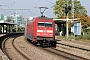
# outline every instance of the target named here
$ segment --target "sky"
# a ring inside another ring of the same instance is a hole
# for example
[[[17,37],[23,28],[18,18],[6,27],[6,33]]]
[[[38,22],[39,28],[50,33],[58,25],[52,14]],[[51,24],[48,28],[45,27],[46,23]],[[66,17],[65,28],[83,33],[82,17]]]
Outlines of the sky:
[[[81,4],[81,5],[85,7],[87,11],[87,15],[90,16],[90,0],[80,0]]]
[[[0,5],[4,5],[2,6],[0,6],[0,9],[4,9],[8,8],[13,9],[31,9],[29,10],[22,10],[24,11],[20,10],[0,10],[0,14],[3,14],[9,16],[11,14],[15,14],[16,12],[17,15],[21,15],[25,17],[27,17],[32,16],[30,17],[35,16],[41,16],[40,11],[38,7],[43,6],[47,7],[50,9],[46,9],[45,13],[43,14],[48,17],[54,18],[55,16],[53,12],[53,7],[56,1],[57,0],[0,0]],[[86,1],[84,0],[80,0],[82,6],[83,6],[87,9],[88,13],[89,17],[90,15],[90,11],[89,4],[90,0]],[[42,8],[42,10],[43,10],[43,9]]]

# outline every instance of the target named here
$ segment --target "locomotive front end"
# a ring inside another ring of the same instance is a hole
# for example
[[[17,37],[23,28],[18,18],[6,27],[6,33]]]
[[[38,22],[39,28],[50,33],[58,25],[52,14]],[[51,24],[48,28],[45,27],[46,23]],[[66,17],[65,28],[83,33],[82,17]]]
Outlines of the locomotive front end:
[[[37,35],[36,39],[40,44],[41,45],[48,45],[56,47],[54,46],[56,46],[55,35],[55,25],[53,21],[54,20],[38,20],[37,24],[37,28],[36,31],[37,29],[36,37]]]

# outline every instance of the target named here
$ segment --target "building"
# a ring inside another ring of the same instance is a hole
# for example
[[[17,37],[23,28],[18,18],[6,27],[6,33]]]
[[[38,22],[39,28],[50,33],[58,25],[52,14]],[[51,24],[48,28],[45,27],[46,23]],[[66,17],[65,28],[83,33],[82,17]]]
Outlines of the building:
[[[2,14],[0,14],[0,20],[4,20],[4,15]]]
[[[15,23],[15,25],[16,23],[18,27],[19,25],[19,27],[23,25],[23,20],[25,20],[21,17],[23,16],[17,15],[4,16],[3,14],[0,14],[0,20],[2,20]]]
[[[3,20],[7,20],[8,18],[8,16],[4,16]]]
[[[10,15],[10,17],[9,15],[10,19],[14,21],[14,23],[16,23],[19,27],[23,24],[23,20],[22,16],[18,15]]]
[[[4,20],[5,22],[9,22],[17,24],[17,25],[14,26],[21,27],[25,27],[25,23],[26,24],[28,19],[26,18],[27,19],[24,18],[20,15],[14,15],[12,14],[8,16],[4,16],[3,14],[0,14],[0,21]]]
[[[0,14],[0,20],[4,20],[5,21],[10,20],[14,22],[12,23],[18,24],[16,25],[21,26],[23,24],[23,20],[22,16],[18,15],[15,15],[5,16],[2,14]]]

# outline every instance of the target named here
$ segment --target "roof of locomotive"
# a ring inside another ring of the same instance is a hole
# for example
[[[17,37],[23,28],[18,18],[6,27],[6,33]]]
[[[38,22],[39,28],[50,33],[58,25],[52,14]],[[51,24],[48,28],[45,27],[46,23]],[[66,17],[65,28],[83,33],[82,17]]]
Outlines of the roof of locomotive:
[[[41,19],[50,20],[54,18],[42,17],[37,17],[34,19]]]
[[[29,22],[33,22],[37,19],[46,20],[53,20],[53,18],[43,17],[34,17],[34,18],[29,21]]]

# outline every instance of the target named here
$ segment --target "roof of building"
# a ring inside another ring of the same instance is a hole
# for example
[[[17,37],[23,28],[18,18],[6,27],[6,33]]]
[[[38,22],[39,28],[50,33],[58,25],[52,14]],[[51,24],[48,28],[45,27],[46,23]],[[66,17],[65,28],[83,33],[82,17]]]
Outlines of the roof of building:
[[[5,22],[3,19],[2,21],[1,19],[0,24],[12,25],[17,25],[17,24],[10,22]]]
[[[66,19],[53,19],[55,23],[66,23]]]

